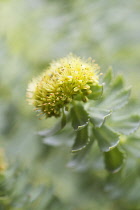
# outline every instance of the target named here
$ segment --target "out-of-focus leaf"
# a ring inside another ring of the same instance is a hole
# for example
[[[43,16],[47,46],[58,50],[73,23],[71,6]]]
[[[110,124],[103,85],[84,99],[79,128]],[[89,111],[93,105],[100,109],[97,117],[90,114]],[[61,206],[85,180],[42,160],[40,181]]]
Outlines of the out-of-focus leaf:
[[[89,142],[90,140],[89,141],[88,131],[88,127],[87,126],[83,128],[84,129],[79,130],[75,133],[77,133],[75,140],[75,142],[72,148],[72,152],[76,152],[85,148]]]
[[[90,88],[92,91],[92,93],[87,96],[87,98],[92,100],[96,100],[100,99],[103,93],[103,85],[95,85],[97,86],[93,86]]]
[[[94,141],[93,137],[92,139],[91,137],[87,145],[86,146],[86,147],[79,151],[75,154],[73,155],[72,159],[68,164],[69,167],[72,167],[77,166],[84,160],[91,148]]]
[[[5,200],[6,192],[6,183],[7,185],[6,180],[6,176],[4,174],[0,173],[0,201]]]
[[[61,122],[61,127],[60,125],[61,129],[64,128],[67,122],[67,119],[65,114],[63,110],[63,112]]]
[[[134,156],[137,158],[140,158],[140,137],[136,136],[132,136],[128,137],[126,142],[127,143],[123,144],[124,149],[129,152]]]
[[[72,146],[72,144],[74,141],[74,136],[75,138],[74,131],[68,127],[66,128],[65,128],[61,130],[54,135],[45,137],[43,140],[44,143],[48,145],[54,146],[58,146],[65,145]]]
[[[103,124],[106,118],[107,117],[111,115],[111,111],[109,110],[101,109],[90,107],[88,112],[90,116],[90,120],[93,124],[95,127],[101,127]]]
[[[118,75],[113,82],[112,86],[111,87],[111,91],[115,91],[116,92],[123,89],[124,84],[123,77],[120,75]]]
[[[138,115],[134,116],[130,116],[123,118],[120,117],[120,121],[118,117],[116,121],[115,120],[115,119],[111,121],[111,126],[115,131],[125,135],[129,135],[133,133],[139,128],[140,124],[140,116],[136,116]]]
[[[109,67],[109,68],[106,73],[103,79],[104,84],[105,82],[105,86],[106,88],[109,84],[110,86],[110,84],[112,80],[112,67]]]
[[[112,148],[117,146],[119,142],[119,135],[110,129],[111,128],[105,125],[104,125],[100,128],[93,128],[93,132],[95,136],[96,140],[97,138],[98,144],[99,146],[101,151],[103,152],[107,152],[111,150]]]
[[[73,106],[71,110],[72,123],[72,127],[73,127],[75,131],[77,131],[83,129],[86,125],[87,127],[87,125],[89,121],[89,117],[87,112],[86,112],[81,104],[77,104]]]
[[[112,110],[116,110],[121,108],[127,104],[129,99],[130,93],[130,88],[128,89],[117,92],[115,90],[110,93],[110,95],[108,95],[104,101],[101,101],[103,102],[99,105],[105,108],[112,109]]]
[[[39,135],[42,136],[49,136],[53,135],[65,127],[67,120],[66,121],[66,116],[63,112],[62,118],[55,124],[53,128],[46,130],[38,132]]]
[[[125,155],[123,151],[119,150],[118,147],[116,147],[111,150],[107,152],[104,152],[104,159],[106,167],[106,169],[113,173],[115,173],[119,171],[121,169],[124,162]]]
[[[0,185],[2,181],[3,182],[5,179],[5,175],[1,173],[0,174]]]

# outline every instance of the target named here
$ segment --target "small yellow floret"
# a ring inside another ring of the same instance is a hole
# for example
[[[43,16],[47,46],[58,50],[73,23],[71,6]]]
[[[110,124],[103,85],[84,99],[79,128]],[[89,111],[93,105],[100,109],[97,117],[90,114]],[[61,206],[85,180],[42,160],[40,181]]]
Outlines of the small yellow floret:
[[[54,117],[60,116],[63,107],[67,107],[68,103],[75,99],[75,96],[80,95],[85,99],[86,95],[91,93],[90,87],[99,83],[99,78],[98,74],[99,66],[92,61],[85,61],[78,57],[74,56],[70,54],[66,57],[52,63],[48,69],[39,77],[31,82],[28,87],[27,91],[27,95],[29,103],[33,105],[40,114],[45,114],[46,117],[56,116]],[[82,100],[85,101],[87,100]]]

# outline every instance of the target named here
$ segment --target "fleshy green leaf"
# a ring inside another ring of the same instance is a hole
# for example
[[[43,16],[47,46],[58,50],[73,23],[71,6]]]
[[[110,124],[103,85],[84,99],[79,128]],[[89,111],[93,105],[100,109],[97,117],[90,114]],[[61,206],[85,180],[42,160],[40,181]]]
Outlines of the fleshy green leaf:
[[[127,116],[129,117],[121,118],[120,116],[120,120],[118,117],[116,121],[115,120],[115,119],[111,121],[111,126],[115,131],[125,135],[129,135],[133,133],[139,128],[140,124],[140,116]]]
[[[106,169],[111,172],[114,173],[118,172],[122,167],[122,166],[124,162],[125,155],[123,151],[119,150],[118,147],[116,147],[114,148],[108,152],[104,152],[104,158]]]
[[[108,126],[103,125],[101,128],[93,128],[93,132],[95,136],[96,140],[97,138],[98,144],[99,146],[101,151],[106,152],[110,151],[112,148],[117,146],[119,142],[119,135],[111,130]]]
[[[89,142],[88,131],[88,127],[87,126],[85,127],[81,130],[79,130],[75,133],[77,133],[76,137],[75,142],[72,148],[72,152],[76,152],[80,150],[81,150],[86,147]]]
[[[96,100],[100,99],[103,93],[103,85],[94,85],[96,86],[91,86],[91,88],[90,88],[92,91],[92,93],[87,96],[87,98],[92,100]]]
[[[38,132],[39,135],[42,136],[49,136],[53,135],[65,127],[67,119],[66,121],[66,116],[63,112],[62,118],[55,124],[53,128],[46,130]]]
[[[86,125],[87,127],[87,125],[89,121],[89,117],[87,112],[86,112],[81,104],[76,104],[72,107],[71,112],[72,122],[72,126],[76,132],[77,131],[83,129]]]
[[[130,93],[130,89],[125,89],[127,90],[124,90],[117,92],[112,91],[110,95],[108,95],[104,101],[101,101],[103,102],[99,105],[101,106],[108,109],[116,110],[121,108],[127,104],[129,99]]]
[[[106,118],[107,117],[111,115],[111,111],[109,110],[101,109],[90,107],[88,112],[90,116],[90,120],[93,124],[94,126],[100,128],[103,124]]]

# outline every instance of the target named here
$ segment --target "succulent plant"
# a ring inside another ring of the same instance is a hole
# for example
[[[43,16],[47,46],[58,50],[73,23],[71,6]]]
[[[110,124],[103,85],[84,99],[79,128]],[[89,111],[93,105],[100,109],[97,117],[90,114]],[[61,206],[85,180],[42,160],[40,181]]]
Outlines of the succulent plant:
[[[39,132],[40,135],[44,137],[43,143],[55,146],[59,146],[64,144],[71,145],[73,154],[72,162],[82,160],[91,148],[94,141],[96,141],[100,150],[103,155],[106,169],[113,173],[117,172],[121,169],[125,159],[125,153],[121,146],[122,139],[126,136],[131,134],[136,131],[140,124],[140,116],[127,112],[127,106],[125,112],[121,112],[121,109],[127,105],[129,101],[130,92],[130,88],[125,88],[122,76],[118,76],[114,79],[112,79],[112,71],[110,68],[103,78],[101,82],[99,82],[99,66],[91,61],[86,62],[78,57],[70,55],[51,64],[49,69],[38,79],[36,79],[29,85],[28,94],[29,101],[36,107],[36,110],[47,117],[55,116],[60,118],[54,127],[49,130]],[[67,109],[67,105],[69,105],[69,109]]]

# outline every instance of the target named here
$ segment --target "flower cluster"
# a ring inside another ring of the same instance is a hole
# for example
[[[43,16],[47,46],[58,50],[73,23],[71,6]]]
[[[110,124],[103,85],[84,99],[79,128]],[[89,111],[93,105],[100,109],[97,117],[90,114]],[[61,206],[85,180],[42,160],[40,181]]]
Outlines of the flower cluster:
[[[29,103],[35,107],[35,110],[47,117],[55,116],[56,117],[60,116],[63,107],[67,108],[67,104],[79,97],[86,103],[87,95],[92,93],[91,87],[97,85],[99,82],[98,74],[99,66],[90,59],[85,61],[78,57],[74,56],[70,54],[66,57],[52,63],[48,69],[39,77],[33,80],[29,85],[27,91],[27,95]]]

